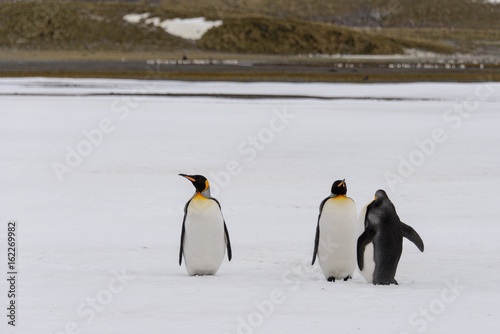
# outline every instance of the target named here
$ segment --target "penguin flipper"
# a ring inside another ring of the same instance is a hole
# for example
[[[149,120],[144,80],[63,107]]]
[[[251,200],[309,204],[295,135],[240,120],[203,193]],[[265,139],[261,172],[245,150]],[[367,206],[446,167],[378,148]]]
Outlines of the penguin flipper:
[[[320,232],[319,223],[321,215],[324,205],[331,197],[327,197],[320,203],[318,219],[317,226],[316,230],[315,243],[313,254],[313,257],[311,265],[314,265],[316,258],[317,253],[319,244]]]
[[[181,233],[180,247],[179,256],[179,265],[183,264],[182,263],[183,249],[183,243],[185,231],[185,226],[183,221]]]
[[[402,222],[401,223],[403,235],[403,236],[415,244],[420,251],[423,252],[424,250],[424,245],[423,241],[417,232],[410,226]]]
[[[312,261],[311,265],[314,265],[316,258],[317,253],[319,244],[319,234],[320,236],[319,221],[316,230],[315,243],[314,248]]]
[[[364,255],[365,247],[371,242],[372,242],[376,232],[373,228],[368,227],[360,236],[358,239],[357,244],[357,258],[358,266],[360,270],[363,270],[364,264]]]
[[[224,228],[225,238],[228,255],[228,260],[231,261],[232,257],[232,252],[230,240],[227,228],[224,220]]]
[[[223,221],[224,227],[224,231],[225,239],[228,255],[228,260],[231,261],[232,257],[232,252],[230,240],[229,235],[225,221],[225,220]],[[218,200],[214,198],[211,197],[211,199],[215,201],[218,205],[220,210],[222,215],[222,211],[221,206]]]
[[[183,249],[183,244],[185,232],[185,223],[187,215],[187,209],[189,204],[191,200],[189,200],[186,204],[184,210],[184,215],[182,224],[181,235],[180,243],[179,260],[179,265],[183,264],[182,263]]]

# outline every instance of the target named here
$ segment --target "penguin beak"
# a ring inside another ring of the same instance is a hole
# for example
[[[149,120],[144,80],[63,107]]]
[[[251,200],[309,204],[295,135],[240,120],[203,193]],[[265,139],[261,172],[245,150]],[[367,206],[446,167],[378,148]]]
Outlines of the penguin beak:
[[[339,187],[343,186],[345,183],[345,179],[341,180],[343,181],[337,186]]]
[[[196,180],[190,176],[185,174],[180,174],[178,175],[184,177],[193,182],[197,181]]]

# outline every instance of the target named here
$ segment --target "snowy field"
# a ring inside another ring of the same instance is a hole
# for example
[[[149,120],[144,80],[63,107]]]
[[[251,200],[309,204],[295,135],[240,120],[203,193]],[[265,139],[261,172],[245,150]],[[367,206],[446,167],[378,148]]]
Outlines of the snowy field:
[[[7,280],[0,281],[2,333],[90,333],[94,334],[183,333],[492,333],[500,330],[500,221],[498,213],[500,194],[500,84],[387,84],[383,85],[151,82],[112,80],[0,79],[0,260],[7,278],[7,220],[17,219],[17,271],[16,328],[7,325]],[[386,189],[402,220],[416,230],[425,242],[424,254],[406,239],[397,274],[398,286],[376,286],[367,284],[358,272],[350,282],[326,282],[317,264],[310,266],[319,204],[329,193],[332,182],[343,177],[359,212],[379,188]],[[194,187],[177,173],[203,174],[212,182],[213,194],[221,203],[233,246],[233,261],[225,259],[216,277],[189,277],[177,259],[184,203],[192,196]],[[290,94],[345,98],[337,99],[240,99],[153,97],[106,94],[111,93],[167,93]]]

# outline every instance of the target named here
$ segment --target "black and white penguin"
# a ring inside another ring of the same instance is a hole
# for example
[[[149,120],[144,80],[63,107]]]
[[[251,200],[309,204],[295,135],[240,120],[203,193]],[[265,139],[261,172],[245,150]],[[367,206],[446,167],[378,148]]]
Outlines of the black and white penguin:
[[[223,260],[227,247],[228,259],[230,261],[232,257],[231,245],[226,225],[222,214],[220,205],[218,201],[210,196],[209,182],[203,175],[193,175],[179,174],[192,182],[196,190],[194,195],[185,205],[180,244],[179,261],[180,266],[182,262],[183,255],[187,271],[190,276],[199,275],[214,275],[218,270]]]
[[[331,195],[321,202],[316,232],[315,242],[312,263],[314,265],[317,255],[321,269],[327,280],[333,282],[340,279],[346,281],[351,278],[356,268],[356,242],[361,230],[358,223],[356,207],[354,201],[350,198],[345,196],[347,189],[345,180],[338,180],[333,183],[331,190]]]
[[[411,227],[403,223],[397,215],[395,207],[388,197],[384,190],[378,190],[375,195],[375,200],[365,206],[360,213],[360,219],[364,224],[365,229],[358,239],[357,244],[357,256],[358,266],[363,277],[370,283],[381,285],[398,284],[395,278],[398,263],[402,252],[403,242],[403,237],[405,237],[414,243],[422,253],[424,250],[424,244],[418,233]]]

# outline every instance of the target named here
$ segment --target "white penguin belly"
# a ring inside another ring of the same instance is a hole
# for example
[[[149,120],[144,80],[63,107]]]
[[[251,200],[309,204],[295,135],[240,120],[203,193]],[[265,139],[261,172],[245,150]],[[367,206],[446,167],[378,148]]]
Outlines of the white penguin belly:
[[[226,247],[223,216],[218,205],[215,201],[208,199],[195,197],[191,201],[188,208],[185,224],[185,230],[183,250],[186,267],[189,275],[211,275],[216,274],[224,258]]]
[[[374,247],[372,242],[365,246],[365,251],[363,255],[364,262],[363,265],[363,270],[360,271],[361,275],[365,278],[368,283],[372,283],[373,281],[373,274],[375,269],[374,252]]]
[[[320,234],[320,238],[318,248],[318,256],[321,269],[326,278],[333,277],[337,279],[343,279],[350,276],[351,278],[356,267],[356,246],[358,234],[357,217],[356,208],[354,202],[349,198],[342,196],[338,196],[325,202],[319,222]]]
[[[374,249],[372,241],[371,243],[367,244],[365,248],[365,251],[363,255],[363,270],[360,271],[360,274],[364,277],[367,282],[372,283],[373,279],[373,274],[375,269],[374,254]],[[360,236],[364,232],[365,228],[366,211],[368,206],[371,202],[365,205],[361,210],[358,223],[360,227]]]

